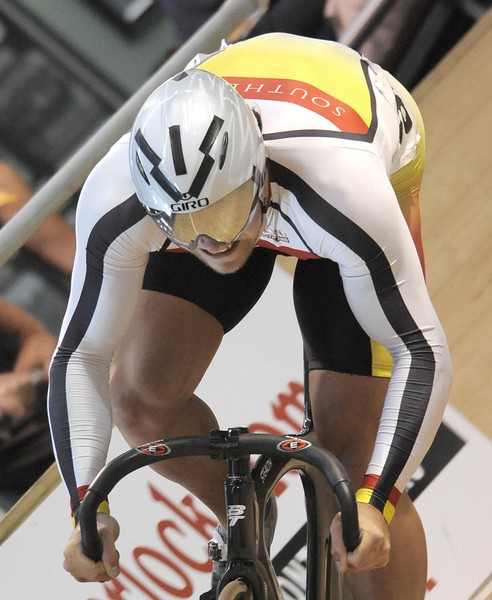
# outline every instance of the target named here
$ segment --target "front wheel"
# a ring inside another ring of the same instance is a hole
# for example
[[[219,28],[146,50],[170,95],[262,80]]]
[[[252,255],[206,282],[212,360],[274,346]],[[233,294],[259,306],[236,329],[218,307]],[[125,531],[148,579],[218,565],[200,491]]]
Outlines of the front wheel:
[[[226,585],[222,590],[219,596],[218,600],[254,600],[253,594],[249,586],[243,581],[239,579],[237,579],[226,584]]]

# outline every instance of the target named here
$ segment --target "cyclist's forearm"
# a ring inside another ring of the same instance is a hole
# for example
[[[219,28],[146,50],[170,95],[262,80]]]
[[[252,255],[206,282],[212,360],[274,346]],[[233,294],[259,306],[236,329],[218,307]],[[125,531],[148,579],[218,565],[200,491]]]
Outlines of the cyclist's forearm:
[[[72,509],[76,508],[86,489],[105,463],[111,435],[112,422],[109,395],[109,372],[110,360],[95,359],[91,361],[84,357],[58,349],[50,372],[49,415],[54,444],[55,454],[62,476],[69,492]]]
[[[373,454],[363,483],[356,496],[359,501],[369,503],[383,511],[389,523],[393,515],[401,493],[422,461],[434,438],[441,421],[449,393],[451,377],[451,363],[445,337],[441,327],[437,323],[433,332],[427,331],[426,336],[428,343],[423,342],[421,352],[394,354],[394,366],[382,414]]]

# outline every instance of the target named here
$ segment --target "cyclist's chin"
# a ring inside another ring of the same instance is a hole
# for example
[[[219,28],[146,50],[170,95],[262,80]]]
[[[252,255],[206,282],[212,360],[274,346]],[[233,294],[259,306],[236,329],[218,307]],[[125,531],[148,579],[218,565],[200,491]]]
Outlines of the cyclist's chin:
[[[204,263],[219,274],[230,274],[236,272],[246,263],[254,248],[254,241],[245,240],[237,240],[230,249],[217,253],[208,252],[202,249],[197,250],[193,253]]]

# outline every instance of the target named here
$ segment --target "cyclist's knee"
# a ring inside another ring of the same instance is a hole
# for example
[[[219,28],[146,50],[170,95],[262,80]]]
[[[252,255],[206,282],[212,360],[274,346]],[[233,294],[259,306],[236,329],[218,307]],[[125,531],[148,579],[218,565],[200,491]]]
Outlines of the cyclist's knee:
[[[192,397],[194,390],[194,383],[187,378],[185,370],[176,370],[173,376],[165,369],[154,370],[148,371],[144,368],[129,367],[122,362],[115,368],[111,378],[111,397],[115,419],[120,427],[131,430],[137,423],[140,427],[143,421],[170,422],[174,415],[181,412],[185,403]]]

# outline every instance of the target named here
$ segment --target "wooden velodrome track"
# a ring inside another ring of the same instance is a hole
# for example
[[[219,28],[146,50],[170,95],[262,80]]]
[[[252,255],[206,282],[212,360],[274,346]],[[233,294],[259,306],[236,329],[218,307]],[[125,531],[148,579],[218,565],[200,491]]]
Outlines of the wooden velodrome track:
[[[490,10],[430,74],[423,80],[414,93],[423,113],[427,134],[427,163],[422,196],[422,207],[428,284],[437,310],[448,336],[454,363],[454,379],[451,404],[487,436],[492,437],[492,64],[492,10]],[[18,527],[60,481],[54,464],[33,487],[0,522],[0,544]]]

